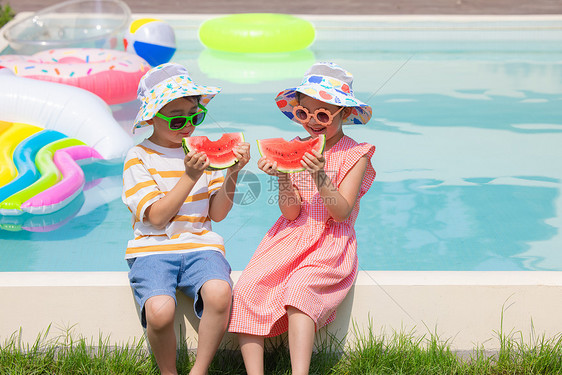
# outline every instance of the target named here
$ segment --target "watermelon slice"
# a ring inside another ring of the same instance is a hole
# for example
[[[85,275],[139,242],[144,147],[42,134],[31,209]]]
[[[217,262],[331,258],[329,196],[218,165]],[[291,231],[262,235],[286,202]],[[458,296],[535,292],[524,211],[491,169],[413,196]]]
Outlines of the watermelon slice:
[[[195,136],[183,138],[182,143],[183,148],[186,154],[190,151],[193,150],[197,152],[204,152],[210,160],[210,164],[208,169],[217,170],[228,168],[238,162],[233,150],[235,146],[244,141],[244,137],[242,132],[237,132],[233,133],[224,133],[221,138],[215,141],[211,141],[205,136]]]
[[[287,141],[282,138],[274,138],[258,140],[258,148],[261,155],[273,162],[277,162],[277,168],[279,172],[289,173],[298,172],[305,169],[300,163],[305,153],[314,150],[322,153],[325,145],[325,135],[322,134],[317,137],[304,140],[297,138],[290,141]]]

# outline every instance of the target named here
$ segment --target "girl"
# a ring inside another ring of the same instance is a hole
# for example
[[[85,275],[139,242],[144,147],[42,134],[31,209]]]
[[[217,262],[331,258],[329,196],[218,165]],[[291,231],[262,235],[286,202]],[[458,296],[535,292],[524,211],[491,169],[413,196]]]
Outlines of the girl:
[[[277,105],[285,115],[302,126],[313,137],[326,135],[325,153],[307,153],[301,162],[306,171],[292,174],[279,173],[275,162],[262,158],[258,162],[258,167],[269,175],[277,176],[279,188],[279,205],[282,215],[267,233],[235,286],[232,312],[229,331],[238,333],[242,353],[248,374],[263,374],[264,337],[275,336],[288,331],[292,370],[292,374],[308,374],[315,331],[334,320],[336,309],[351,288],[357,273],[356,237],[353,225],[358,215],[360,198],[367,192],[376,175],[370,160],[376,148],[366,143],[359,144],[343,134],[342,124],[367,124],[372,114],[371,108],[354,97],[352,89],[352,75],[334,63],[317,63],[310,68],[300,86],[282,91],[276,98]]]

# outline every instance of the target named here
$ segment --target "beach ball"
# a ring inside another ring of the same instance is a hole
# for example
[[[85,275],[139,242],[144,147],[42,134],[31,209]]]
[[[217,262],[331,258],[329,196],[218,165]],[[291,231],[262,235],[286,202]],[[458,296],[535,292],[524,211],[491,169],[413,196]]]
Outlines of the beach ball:
[[[135,53],[146,60],[153,67],[170,61],[176,50],[174,29],[168,24],[158,19],[146,18],[142,18],[132,22],[127,33],[124,35],[124,45],[127,52]]]

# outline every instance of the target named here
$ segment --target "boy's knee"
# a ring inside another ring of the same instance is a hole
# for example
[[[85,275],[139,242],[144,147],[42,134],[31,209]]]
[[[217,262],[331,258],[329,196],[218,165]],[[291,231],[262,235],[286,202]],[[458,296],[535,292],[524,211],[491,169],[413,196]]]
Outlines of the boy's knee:
[[[155,296],[148,299],[145,304],[145,311],[147,323],[153,330],[160,330],[165,328],[171,324],[173,324],[175,313],[175,302],[173,298],[169,296],[161,295],[163,296]]]
[[[205,308],[210,308],[219,313],[229,313],[232,299],[232,292],[230,284],[223,280],[209,280],[202,285],[201,294]]]

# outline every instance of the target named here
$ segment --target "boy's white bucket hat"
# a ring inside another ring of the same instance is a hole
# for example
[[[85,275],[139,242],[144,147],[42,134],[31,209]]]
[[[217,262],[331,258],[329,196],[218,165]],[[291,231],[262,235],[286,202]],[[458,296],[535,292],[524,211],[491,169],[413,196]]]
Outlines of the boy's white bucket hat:
[[[300,86],[287,89],[279,93],[275,100],[280,110],[290,119],[300,124],[299,120],[294,120],[293,107],[299,105],[295,93],[298,92],[327,103],[339,106],[348,107],[353,107],[351,114],[341,124],[366,124],[370,119],[372,115],[372,108],[366,104],[354,97],[352,86],[353,80],[352,74],[335,63],[327,62],[321,62],[313,65],[306,73]]]
[[[190,76],[188,71],[184,66],[174,63],[166,63],[155,67],[146,72],[141,79],[138,86],[137,96],[141,103],[141,107],[136,117],[133,130],[148,125],[146,121],[152,119],[159,110],[168,103],[175,99],[187,96],[201,96],[200,103],[205,106],[221,89],[217,87],[205,86],[195,84]]]

